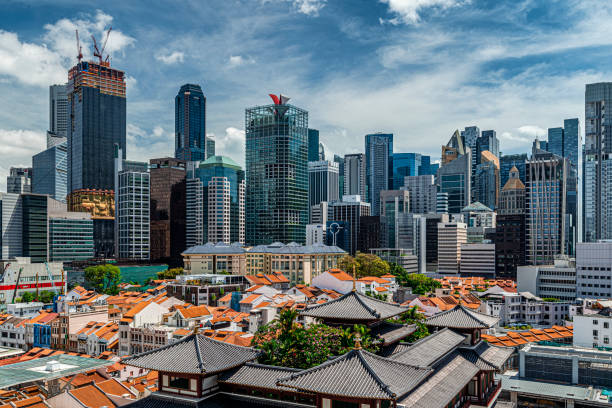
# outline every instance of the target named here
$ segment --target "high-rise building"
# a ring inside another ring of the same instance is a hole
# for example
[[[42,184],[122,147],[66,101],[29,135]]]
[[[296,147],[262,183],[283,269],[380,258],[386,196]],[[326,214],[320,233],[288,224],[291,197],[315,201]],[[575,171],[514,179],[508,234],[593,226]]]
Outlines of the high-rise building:
[[[449,214],[449,193],[447,192],[437,192],[436,197],[436,213],[439,214]]]
[[[495,277],[496,269],[495,244],[491,243],[470,243],[461,245],[460,272],[462,276],[474,276],[488,278],[490,279]]]
[[[47,196],[34,194],[24,194],[21,196],[22,202],[22,256],[30,258],[32,263],[38,263],[47,261],[47,241],[48,225]]]
[[[497,208],[500,185],[499,164],[499,158],[487,150],[481,151],[481,157],[476,167],[474,189],[475,187],[475,195],[474,199],[482,203],[486,206],[494,210]]]
[[[48,148],[32,157],[32,192],[36,194],[45,194],[59,201],[66,202],[66,197],[68,193],[67,188],[67,143],[64,142]]]
[[[47,135],[47,148],[66,141],[67,133],[67,128],[69,120],[68,109],[67,84],[63,84],[59,85],[51,85],[49,88],[49,125]]]
[[[207,145],[206,128],[206,99],[199,84],[186,84],[181,86],[178,93],[175,98],[175,158],[187,161],[196,161],[207,159],[206,149]]]
[[[467,244],[467,224],[458,222],[439,222],[438,227],[438,274],[452,275],[456,275],[460,273],[461,250],[463,244]]]
[[[357,251],[364,253],[369,253],[371,248],[382,248],[383,237],[387,235],[386,228],[387,223],[386,222],[385,217],[379,216],[360,216],[359,234],[357,247]]]
[[[466,152],[471,150],[471,193],[472,195],[470,199],[471,201],[475,201],[475,179],[476,167],[480,158],[478,152],[478,141],[481,137],[481,133],[480,129],[476,126],[472,126],[470,127],[466,127],[461,133],[462,138]]]
[[[187,233],[186,246],[190,247],[208,242],[216,243],[220,242],[231,243],[238,242],[244,245],[245,239],[245,175],[241,167],[227,156],[214,156],[200,163],[198,167],[188,172],[187,187]]]
[[[418,176],[421,164],[421,154],[415,153],[393,153],[393,183],[390,189],[399,190],[404,184],[404,178],[408,176]]]
[[[410,194],[410,212],[415,214],[436,213],[437,197],[437,187],[435,184],[435,180],[433,175],[420,175],[418,176],[408,176],[404,178],[404,184],[401,189],[408,191]]]
[[[448,164],[466,153],[464,141],[461,134],[459,130],[455,130],[447,144],[442,146],[441,157],[441,165],[442,167]]]
[[[369,134],[365,136],[366,177],[367,201],[372,205],[371,209],[372,215],[379,215],[380,195],[380,191],[392,189],[393,183],[393,134],[375,133],[377,134]]]
[[[207,159],[215,155],[216,147],[215,149],[216,143],[213,135],[206,135],[205,144],[206,157],[205,158]]]
[[[508,180],[510,172],[513,167],[516,167],[519,173],[519,178],[524,184],[525,180],[525,163],[528,158],[527,154],[504,155],[502,154],[500,158],[500,186],[504,186]]]
[[[49,262],[61,262],[84,261],[94,257],[93,221],[90,213],[80,212],[68,212],[66,204],[56,200],[48,199],[48,258]]]
[[[339,175],[339,186],[338,190],[342,196],[345,189],[345,162],[344,158],[336,154],[335,153],[333,161],[337,163],[338,163]],[[364,178],[364,183],[365,181],[365,176]]]
[[[481,154],[483,151],[487,151],[491,152],[494,156],[499,157],[500,153],[499,148],[499,140],[496,136],[496,130],[483,130],[480,137],[477,139],[476,146],[476,152],[473,151],[473,155],[475,152],[477,155],[477,164],[480,164]]]
[[[288,98],[273,96],[274,104],[254,107],[246,109],[246,238],[246,242],[252,245],[269,244],[275,242],[288,242],[305,243],[305,226],[308,222],[308,112],[292,105],[287,104]]]
[[[81,61],[69,71],[67,89],[69,122],[67,128],[68,192],[80,189],[112,190],[114,183],[114,143],[122,149],[125,160],[126,142],[126,85],[124,72],[110,67],[108,62],[91,62]]]
[[[32,186],[32,168],[21,168],[11,167],[10,169],[9,176],[7,176],[7,193],[16,194],[30,193]]]
[[[419,273],[423,273],[427,271],[436,271],[438,267],[438,223],[446,223],[450,220],[448,214],[419,214],[414,216],[414,253],[417,257],[418,261],[418,269]]]
[[[22,245],[23,247],[23,224],[22,219],[23,207],[22,196],[18,194],[8,193],[0,193],[0,247],[1,249],[0,258],[7,260],[23,256]]]
[[[439,168],[437,177],[437,181],[439,188],[439,192],[444,193],[448,193],[448,212],[451,214],[459,214],[464,207],[470,204],[471,196],[471,152],[468,150],[465,154],[446,164]]]
[[[309,207],[317,204],[323,201],[331,202],[332,201],[337,201],[340,197],[338,189],[339,185],[338,179],[339,175],[338,166],[336,162],[322,161],[309,162],[308,163],[309,191],[308,193],[309,201]]]
[[[321,224],[308,224],[306,227],[306,245],[316,245],[314,244],[325,245],[325,238],[326,232],[325,225]]]
[[[150,260],[167,262],[173,266],[179,266],[183,263],[181,254],[186,248],[185,240],[186,236],[186,162],[175,158],[150,159],[149,167],[150,181]]]
[[[556,255],[563,254],[565,250],[565,226],[567,178],[568,160],[547,152],[540,151],[527,161],[526,166],[526,262],[531,265],[552,264]]]
[[[115,157],[115,254],[119,259],[129,259],[148,260],[150,256],[150,177],[147,163],[123,160],[121,151],[116,144]]]
[[[324,201],[323,201],[318,204],[310,207],[310,215],[311,223],[316,224],[321,224],[325,225],[327,224],[329,209],[329,203]]]
[[[366,176],[365,155],[361,152],[356,154],[349,154],[344,156],[344,189],[342,195],[358,195],[365,200],[366,198]]]
[[[310,129],[309,127],[308,132],[308,162],[315,161],[319,161],[319,147],[320,143],[319,138],[319,130],[315,129]]]
[[[382,240],[382,246],[385,248],[403,248],[399,246],[400,236],[400,219],[403,214],[409,213],[410,209],[410,193],[405,190],[382,190],[380,193],[380,215],[384,217],[387,225],[386,230],[386,234]]]
[[[520,179],[519,171],[515,166],[510,170],[508,180],[501,191],[496,222],[495,248],[496,254],[496,275],[502,278],[516,278],[517,271],[517,267],[525,264],[525,186]]]
[[[337,245],[351,254],[355,254],[359,241],[361,217],[370,216],[370,204],[362,201],[358,196],[344,196],[343,201],[329,202],[328,217],[326,228],[327,232],[327,243],[332,244],[333,235],[339,231],[332,225],[335,223],[339,224],[344,242],[336,241]]]
[[[563,150],[564,129],[561,126],[556,128],[548,128],[548,138],[547,147],[547,151],[561,157],[564,157]]]
[[[69,212],[85,212],[90,214],[93,221],[94,233],[94,240],[95,256],[99,258],[109,258],[114,256],[115,244],[115,196],[113,190],[80,189],[72,191],[67,197],[67,207]]]

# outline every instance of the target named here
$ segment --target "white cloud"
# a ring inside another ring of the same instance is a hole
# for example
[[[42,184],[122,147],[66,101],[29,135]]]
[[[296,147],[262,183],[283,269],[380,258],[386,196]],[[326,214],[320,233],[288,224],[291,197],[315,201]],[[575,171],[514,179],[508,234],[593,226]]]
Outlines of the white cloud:
[[[319,11],[324,7],[327,0],[293,0],[294,5],[300,13],[312,16],[318,16]]]
[[[136,160],[148,162],[150,158],[169,157],[174,157],[174,132],[167,132],[161,125],[155,125],[151,132],[131,123],[128,123],[126,132],[127,146],[127,158],[131,160]]]
[[[216,155],[221,155],[228,156],[241,165],[244,166],[245,154],[245,131],[234,127],[229,127],[225,129],[225,134],[218,137],[213,134],[209,134],[215,138],[215,151]]]
[[[29,130],[17,129],[10,130],[4,129],[0,129],[0,158],[3,158],[0,162],[0,191],[6,191],[6,175],[8,175],[10,167],[31,167],[32,163],[31,156],[41,151],[44,147],[46,143],[46,133]]]
[[[464,4],[466,0],[379,0],[383,3],[388,4],[390,12],[396,15],[396,17],[386,20],[381,18],[378,20],[382,23],[386,22],[395,25],[402,23],[409,24],[413,24],[418,22],[420,18],[419,12],[426,8],[434,8],[443,9]]]
[[[240,55],[236,55],[238,56],[230,56],[228,60],[228,67],[231,68],[249,64],[253,64],[256,62],[250,57],[244,57]]]
[[[180,63],[184,62],[184,53],[179,51],[175,51],[168,55],[158,55],[155,57],[157,60],[162,62],[166,64],[175,64],[180,62]]]

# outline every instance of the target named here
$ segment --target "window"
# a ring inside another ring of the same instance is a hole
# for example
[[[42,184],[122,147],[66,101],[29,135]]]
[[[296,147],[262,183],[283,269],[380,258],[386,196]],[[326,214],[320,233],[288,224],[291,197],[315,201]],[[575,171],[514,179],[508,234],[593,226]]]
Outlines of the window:
[[[603,327],[607,329],[608,327],[609,329],[609,322],[604,322],[603,325]]]
[[[598,336],[598,330],[593,330],[593,336],[596,337]]]
[[[189,380],[188,378],[180,377],[175,377],[171,376],[170,378],[169,385],[171,387],[185,389],[189,389]]]

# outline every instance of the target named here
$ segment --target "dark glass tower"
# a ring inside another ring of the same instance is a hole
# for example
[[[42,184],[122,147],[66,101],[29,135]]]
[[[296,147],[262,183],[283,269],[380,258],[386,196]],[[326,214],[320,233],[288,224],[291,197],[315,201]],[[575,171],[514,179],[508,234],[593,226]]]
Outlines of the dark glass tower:
[[[319,161],[319,131],[315,129],[308,129],[308,161]]]
[[[368,200],[371,204],[371,215],[379,215],[380,199],[380,191],[393,188],[393,134],[376,133],[365,135],[366,176],[366,192]]]
[[[276,241],[287,243],[292,242],[305,243],[305,226],[308,222],[308,112],[287,103],[287,97],[271,95],[275,104],[253,107],[245,110],[246,150],[246,240],[249,245],[269,244]]]
[[[116,142],[123,151],[123,159],[125,159],[126,145],[126,86],[124,72],[113,68],[106,62],[99,63],[82,61],[70,69],[68,81],[68,106],[69,120],[67,132],[68,180],[68,193],[80,189],[93,189],[112,190],[114,186],[114,166],[113,147]]]
[[[175,99],[175,158],[188,161],[204,160],[207,158],[206,151],[207,144],[206,135],[206,99],[200,86],[196,84],[184,84],[180,89]]]

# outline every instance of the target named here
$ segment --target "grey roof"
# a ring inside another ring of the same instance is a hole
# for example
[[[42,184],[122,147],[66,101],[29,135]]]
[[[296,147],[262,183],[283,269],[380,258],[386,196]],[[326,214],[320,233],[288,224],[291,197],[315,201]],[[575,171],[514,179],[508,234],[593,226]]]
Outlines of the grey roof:
[[[219,379],[219,382],[237,385],[243,385],[249,387],[277,390],[283,390],[287,392],[288,388],[277,385],[278,380],[291,374],[302,371],[298,369],[274,366],[252,363],[246,363],[245,365],[233,370],[222,374]]]
[[[248,252],[251,253],[291,254],[344,254],[347,252],[336,246],[330,246],[319,243],[311,245],[303,245],[293,242],[286,244],[277,242],[267,245],[260,245],[249,248],[245,248],[239,243],[228,244],[223,242],[215,243],[210,242],[203,245],[199,245],[191,247],[182,252],[185,254],[240,254]]]
[[[464,387],[471,381],[472,377],[479,372],[479,368],[455,351],[445,359],[443,363],[437,369],[435,373],[424,383],[415,390],[406,398],[398,402],[398,405],[413,408],[430,408],[445,407],[460,391]]]
[[[470,204],[462,209],[462,212],[493,212],[493,210],[481,203],[477,201]]]
[[[490,328],[496,324],[500,319],[497,317],[481,313],[474,311],[462,305],[458,305],[451,309],[440,313],[428,318],[425,322],[426,325],[431,326],[467,329],[485,329]]]
[[[549,397],[554,397],[561,400],[569,399],[572,400],[595,400],[594,395],[594,390],[587,387],[544,382],[527,379],[520,379],[514,376],[501,375],[502,385],[502,390],[518,392],[520,394],[528,394]]]
[[[311,405],[296,403],[284,400],[264,399],[258,397],[224,392],[218,392],[203,399],[195,399],[191,398],[158,393],[154,393],[146,397],[124,406],[126,408],[225,408],[264,408],[268,407],[279,408],[286,408],[291,407],[300,408],[311,407]]]
[[[324,319],[360,321],[375,321],[389,318],[407,311],[408,309],[399,305],[375,299],[362,294],[356,291],[352,291],[340,297],[322,304],[309,306],[300,313],[300,315]]]
[[[222,242],[215,244],[209,241],[208,243],[191,247],[182,252],[185,254],[241,254],[246,252],[246,249],[239,243],[235,243],[229,244]]]
[[[454,350],[466,337],[449,329],[443,329],[428,336],[416,342],[406,350],[398,352],[388,357],[400,362],[417,366],[424,367],[429,366],[446,355]]]
[[[459,351],[465,358],[476,365],[482,370],[500,370],[514,351],[514,349],[510,347],[498,347],[490,345],[484,341],[480,341],[474,348],[460,348]]]
[[[371,336],[380,336],[383,340],[383,345],[389,345],[403,339],[407,337],[416,331],[417,327],[415,324],[409,325],[390,323],[385,321],[381,324],[375,326],[371,328]]]
[[[215,373],[239,366],[258,357],[261,351],[252,348],[239,346],[218,341],[200,334],[191,334],[178,342],[147,352],[123,359],[122,363],[133,366],[154,370],[181,373]]]
[[[380,352],[379,350],[378,354],[384,357],[393,358],[393,356],[409,349],[412,345],[412,344],[405,342],[399,342],[392,344],[387,347],[384,347]]]
[[[279,380],[278,383],[284,386],[307,392],[346,397],[395,400],[409,392],[431,373],[432,369],[415,367],[373,354],[364,350],[352,350],[345,354],[315,367],[293,374]]]

